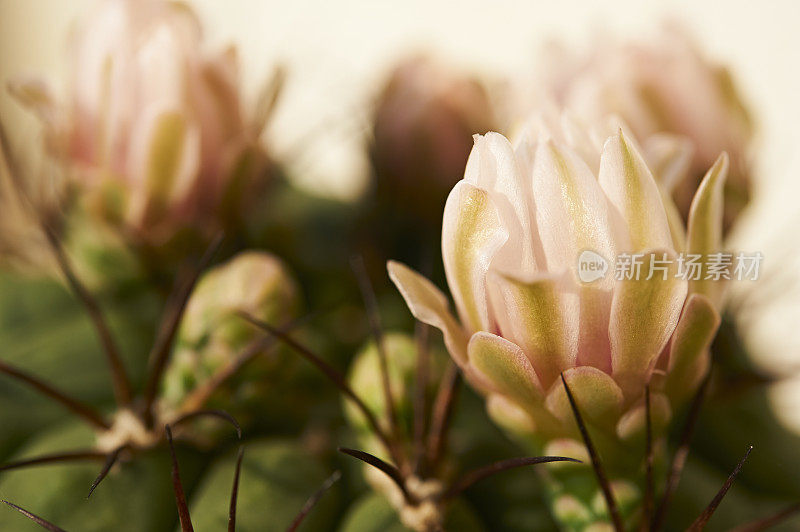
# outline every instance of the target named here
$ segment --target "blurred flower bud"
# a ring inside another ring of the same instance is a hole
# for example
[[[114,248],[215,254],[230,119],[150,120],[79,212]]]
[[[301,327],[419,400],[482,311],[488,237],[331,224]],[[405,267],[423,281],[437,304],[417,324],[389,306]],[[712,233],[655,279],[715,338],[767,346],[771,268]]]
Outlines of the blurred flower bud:
[[[389,380],[394,400],[394,407],[408,434],[411,433],[413,414],[413,402],[418,353],[418,346],[414,338],[406,334],[390,332],[384,335],[383,339],[389,373]],[[374,342],[368,342],[354,358],[348,374],[348,382],[374,414],[386,430],[390,430],[386,407],[379,353]],[[351,425],[360,432],[370,433],[371,428],[360,412],[349,400],[344,400],[345,412]],[[430,355],[429,382],[433,391],[443,371],[443,359],[440,353],[432,348]]]
[[[414,403],[418,356],[418,345],[413,337],[400,333],[386,333],[383,338],[394,408],[403,434],[413,435]],[[348,373],[348,384],[359,395],[387,433],[391,432],[378,350],[374,342],[369,342],[355,357]],[[371,466],[365,465],[363,469],[366,480],[378,492],[384,495],[397,511],[405,525],[416,530],[430,530],[419,525],[442,518],[438,508],[429,502],[418,507],[409,506],[397,486],[382,472]],[[344,404],[346,418],[355,431],[361,449],[390,461],[385,449],[362,414],[349,400],[345,399]],[[433,348],[429,353],[428,396],[434,393],[444,371],[444,354]],[[443,488],[440,480],[412,477],[407,488],[415,493],[422,500],[427,499],[431,492],[441,492]]]
[[[600,119],[612,113],[620,116],[643,143],[646,157],[659,180],[658,162],[663,152],[657,135],[677,135],[688,140],[691,151],[687,155],[684,179],[672,180],[667,186],[685,220],[688,216],[691,202],[704,174],[721,152],[726,151],[730,157],[730,171],[725,190],[725,228],[729,227],[749,199],[751,173],[749,151],[753,130],[750,117],[729,71],[724,67],[708,60],[684,31],[674,26],[667,26],[653,42],[618,43],[609,38],[601,38],[587,57],[576,58],[563,51],[548,50],[551,77],[547,81],[553,99],[585,120]]]
[[[497,132],[477,137],[463,178],[450,193],[443,216],[442,251],[446,274],[460,320],[450,314],[446,297],[427,280],[400,263],[390,262],[388,271],[416,318],[442,330],[451,355],[472,385],[485,394],[490,412],[504,426],[544,442],[563,438],[580,439],[560,375],[565,378],[586,418],[605,435],[599,446],[611,472],[622,476],[636,471],[640,463],[625,450],[640,444],[644,433],[644,393],[649,384],[654,435],[662,435],[673,413],[695,390],[709,368],[708,348],[718,326],[722,282],[687,280],[679,275],[678,252],[706,255],[720,251],[723,186],[728,167],[727,155],[721,155],[706,175],[694,199],[686,237],[680,221],[670,220],[666,203],[635,142],[619,129],[599,143],[592,142],[585,130],[565,117],[558,127],[541,125],[536,137],[525,136],[514,146]],[[584,281],[583,256],[599,262],[601,256],[613,266],[590,264],[591,269],[607,272]],[[638,255],[641,267],[619,276],[619,257]]]
[[[70,43],[71,88],[66,105],[59,106],[40,82],[15,83],[13,91],[21,101],[34,109],[44,124],[48,148],[57,159],[66,163],[73,181],[86,193],[86,207],[125,231],[134,244],[158,246],[185,232],[207,238],[240,214],[264,175],[265,156],[257,141],[260,132],[256,118],[245,113],[240,100],[237,55],[233,47],[213,56],[204,52],[200,25],[193,12],[185,4],[162,0],[105,0],[79,27]]]
[[[165,409],[179,409],[189,395],[224,370],[259,337],[260,332],[239,315],[243,312],[270,324],[284,324],[294,318],[298,310],[298,286],[284,265],[275,257],[263,252],[244,252],[205,274],[200,280],[188,303],[178,335],[176,351],[165,373],[162,402]],[[270,370],[271,362],[264,356],[255,359],[248,368],[246,375],[236,375],[224,393],[236,393],[239,400],[258,393],[259,388],[253,377]],[[227,397],[224,402],[233,404],[233,397]]]
[[[440,215],[447,192],[460,178],[472,144],[472,135],[492,129],[494,121],[487,91],[478,80],[456,72],[426,56],[413,56],[402,61],[394,69],[378,98],[374,114],[372,157],[376,179],[376,186],[381,209],[391,205],[401,205],[413,215],[435,224]]]

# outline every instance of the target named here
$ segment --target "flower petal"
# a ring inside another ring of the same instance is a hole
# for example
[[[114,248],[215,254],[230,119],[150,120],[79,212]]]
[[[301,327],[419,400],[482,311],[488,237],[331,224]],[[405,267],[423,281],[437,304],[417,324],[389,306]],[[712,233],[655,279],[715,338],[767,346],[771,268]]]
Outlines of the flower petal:
[[[551,141],[539,143],[536,154],[533,173],[533,184],[537,224],[549,271],[570,270],[577,282],[577,265],[579,254],[585,250],[591,250],[609,260],[616,255],[615,237],[612,232],[608,202],[594,175],[584,161],[573,151]],[[598,282],[610,287],[612,278]]]
[[[729,166],[728,154],[723,152],[706,174],[697,191],[691,205],[688,222],[687,243],[687,254],[701,254],[706,258],[709,254],[722,252],[722,225],[724,201],[724,186]],[[690,280],[689,293],[698,293],[706,295],[716,305],[720,305],[725,284],[718,280],[706,280],[703,274],[699,280]]]
[[[577,304],[575,295],[568,290],[569,279],[566,274],[560,277],[549,276],[536,278],[530,281],[521,280],[508,275],[493,272],[488,279],[493,308],[502,309],[496,317],[502,335],[517,343],[523,350],[544,387],[549,387],[561,371],[574,365],[578,341]]]
[[[569,369],[564,372],[564,377],[569,387],[581,413],[586,419],[603,424],[614,423],[620,414],[623,402],[623,392],[611,376],[593,367],[582,366]],[[558,381],[551,388],[546,399],[546,406],[553,415],[565,423],[574,424],[574,415],[562,383]]]
[[[467,363],[467,337],[450,311],[446,296],[427,279],[415,271],[403,264],[395,261],[388,261],[387,266],[389,276],[398,289],[415,318],[442,331],[447,348],[454,360],[463,368]]]
[[[494,422],[504,429],[519,435],[528,435],[537,430],[536,423],[527,412],[514,402],[505,396],[498,393],[489,394],[486,400],[486,404],[487,412]]]
[[[626,250],[619,245],[620,251],[640,251],[659,248],[672,249],[672,242],[667,217],[658,187],[644,160],[627,136],[620,130],[617,134],[609,138],[604,145],[600,166],[599,181],[601,186],[621,217],[630,236],[630,249]]]
[[[670,348],[669,367],[665,387],[666,394],[675,401],[681,402],[691,395],[707,372],[709,360],[705,355],[721,322],[719,314],[709,299],[701,294],[691,294],[688,299],[675,331]]]
[[[613,376],[628,396],[640,394],[659,355],[674,331],[686,297],[687,285],[686,281],[676,276],[677,265],[674,253],[662,250],[646,252],[642,257],[640,275],[628,280],[619,280],[613,294],[609,331],[611,343]]]
[[[666,213],[673,245],[673,249],[678,250],[683,250],[686,246],[686,231],[681,214],[674,200],[667,193],[663,188],[661,190],[662,200]]]
[[[537,263],[543,265],[543,259],[537,245],[538,239],[534,238],[535,231],[532,213],[533,206],[530,176],[530,166],[526,158],[517,154],[508,140],[500,133],[490,132],[485,135],[475,135],[473,148],[470,154],[464,176],[465,181],[487,192],[499,215],[501,222],[515,238],[507,242],[498,252],[494,260],[496,265],[507,271],[523,273],[531,273],[537,269]]]
[[[688,138],[681,136],[663,133],[659,133],[651,136],[645,141],[644,150],[646,158],[655,178],[660,186],[667,194],[671,194],[677,184],[687,177],[694,153],[694,146]]]
[[[199,132],[186,119],[182,113],[168,109],[162,110],[154,108],[144,117],[139,129],[134,133],[133,144],[133,158],[129,162],[131,175],[141,176],[132,192],[129,220],[135,225],[144,227],[159,222],[164,215],[177,216],[183,214],[175,204],[180,202],[190,191],[190,187],[198,171],[200,152]]]
[[[543,393],[536,374],[524,352],[519,346],[499,336],[485,332],[477,332],[471,338],[468,345],[468,357],[470,365],[487,378],[496,390],[510,398],[526,410],[542,401]]]
[[[611,347],[608,333],[612,295],[612,291],[593,284],[581,284],[577,289],[579,304],[579,340],[576,366],[591,366],[610,374],[612,370]]]
[[[622,416],[617,424],[616,430],[619,437],[625,440],[640,439],[645,435],[646,429],[646,419],[647,415],[644,398]],[[651,393],[650,402],[650,408],[651,426],[654,434],[663,433],[668,425],[672,415],[672,410],[669,399],[664,395],[659,393]]]
[[[502,223],[497,209],[492,201],[488,192],[462,180],[454,188],[448,197],[445,207],[443,223],[442,248],[445,270],[452,294],[463,323],[470,331],[491,330],[492,321],[489,312],[486,285],[486,274],[496,253],[508,238],[508,232]]]

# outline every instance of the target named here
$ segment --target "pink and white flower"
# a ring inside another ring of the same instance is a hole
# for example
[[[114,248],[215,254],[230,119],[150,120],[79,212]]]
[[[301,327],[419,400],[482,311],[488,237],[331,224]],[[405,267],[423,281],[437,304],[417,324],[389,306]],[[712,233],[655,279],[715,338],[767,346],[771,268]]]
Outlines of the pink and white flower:
[[[54,155],[65,162],[74,182],[92,198],[92,206],[142,240],[156,244],[167,240],[182,229],[213,231],[225,209],[236,213],[242,194],[253,182],[264,156],[256,142],[261,128],[241,107],[236,49],[229,48],[215,55],[204,52],[201,27],[193,12],[183,4],[162,0],[105,0],[75,31],[69,44],[71,74],[69,95],[64,105],[58,104],[45,85],[37,80],[12,84],[12,91],[42,118],[48,145]]]
[[[448,282],[458,316],[451,314],[446,296],[429,281],[401,263],[389,262],[389,273],[416,318],[442,330],[450,354],[471,383],[487,397],[489,412],[501,423],[543,437],[545,441],[571,434],[575,426],[560,378],[562,372],[588,418],[624,440],[642,432],[644,386],[651,387],[653,420],[657,427],[667,422],[675,405],[684,401],[696,388],[709,368],[708,348],[718,325],[722,284],[705,281],[686,281],[677,274],[676,255],[682,251],[707,255],[720,249],[723,187],[728,169],[728,156],[723,153],[706,174],[693,201],[686,231],[669,198],[662,194],[635,141],[621,129],[606,137],[594,137],[566,116],[559,121],[541,120],[514,144],[498,133],[477,136],[463,178],[451,191],[443,214],[442,253]],[[670,258],[667,274],[619,281],[611,273],[591,283],[580,282],[577,258],[587,249],[611,261],[620,254],[643,254],[643,272],[654,261]]]

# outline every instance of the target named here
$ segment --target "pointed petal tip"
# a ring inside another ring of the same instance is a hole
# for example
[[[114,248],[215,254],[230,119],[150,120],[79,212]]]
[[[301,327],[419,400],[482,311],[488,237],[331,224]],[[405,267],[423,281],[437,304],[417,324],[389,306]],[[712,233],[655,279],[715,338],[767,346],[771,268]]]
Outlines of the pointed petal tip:
[[[404,266],[405,266],[403,263],[393,259],[390,259],[386,261],[387,272],[388,272],[390,276],[394,270],[395,271]]]
[[[730,166],[730,159],[729,155],[726,151],[722,151],[712,166],[710,172],[714,172],[719,174],[719,178],[723,181],[727,178],[727,174]]]

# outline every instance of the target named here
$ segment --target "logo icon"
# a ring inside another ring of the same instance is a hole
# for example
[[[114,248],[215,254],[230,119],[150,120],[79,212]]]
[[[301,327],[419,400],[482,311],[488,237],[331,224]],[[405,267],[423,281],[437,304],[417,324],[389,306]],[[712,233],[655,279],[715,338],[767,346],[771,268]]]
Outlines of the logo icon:
[[[578,267],[577,271],[579,279],[584,283],[590,283],[595,281],[604,277],[608,271],[609,267],[608,261],[603,257],[597,253],[589,250],[584,250],[580,255],[578,259]]]

